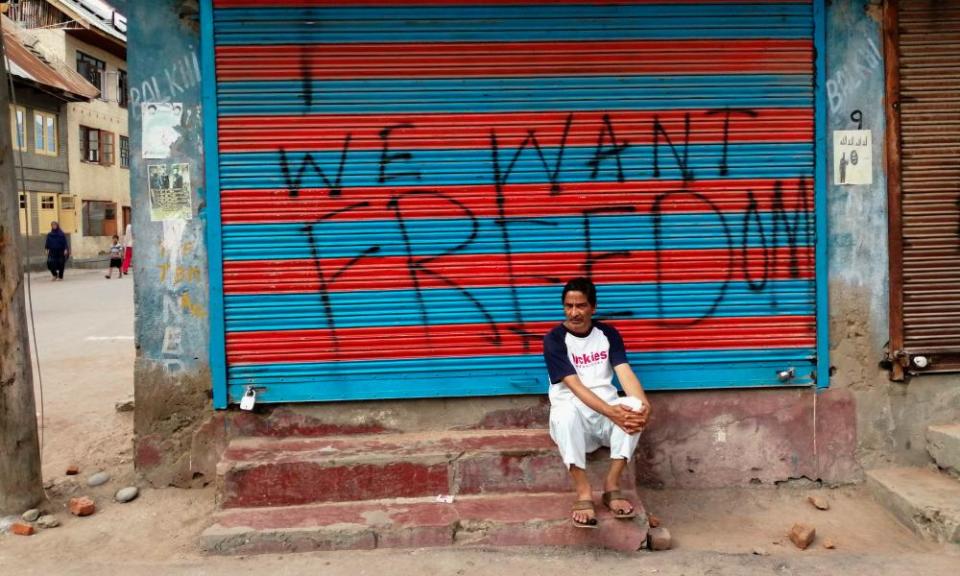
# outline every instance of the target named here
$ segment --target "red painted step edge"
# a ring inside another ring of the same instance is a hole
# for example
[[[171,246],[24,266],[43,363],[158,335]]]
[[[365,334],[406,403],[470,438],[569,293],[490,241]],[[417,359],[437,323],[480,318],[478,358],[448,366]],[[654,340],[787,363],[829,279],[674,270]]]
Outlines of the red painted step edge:
[[[449,505],[428,499],[359,502],[262,509],[233,509],[216,513],[216,523],[203,533],[202,541],[205,551],[215,554],[238,554],[327,550],[489,545],[494,546],[578,546],[636,551],[644,545],[648,527],[645,511],[634,493],[629,492],[637,507],[639,516],[632,520],[616,520],[599,504],[600,498],[596,495],[599,528],[595,530],[577,529],[569,523],[569,508],[574,495],[566,493],[489,495],[460,497]]]
[[[220,504],[224,508],[302,505],[321,502],[357,501],[456,494],[562,492],[571,488],[568,476],[547,431],[465,431],[434,433],[380,435],[363,437],[318,439],[245,439],[231,443],[219,468]],[[607,467],[607,451],[601,450],[589,457],[588,472],[597,486],[601,482]],[[631,489],[635,478],[633,466],[629,466],[623,477],[624,488]]]

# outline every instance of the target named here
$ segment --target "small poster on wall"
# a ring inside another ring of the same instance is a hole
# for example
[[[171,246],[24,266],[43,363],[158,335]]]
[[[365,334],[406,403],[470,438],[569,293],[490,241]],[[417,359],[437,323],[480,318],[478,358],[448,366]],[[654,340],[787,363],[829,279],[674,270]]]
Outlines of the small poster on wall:
[[[180,136],[179,130],[183,108],[182,103],[142,103],[141,108],[142,130],[143,137],[142,154],[143,159],[165,159],[171,157],[171,148]]]
[[[178,220],[192,220],[192,191],[190,179],[190,165],[185,162],[175,164],[160,164],[148,166],[150,208],[151,221]]]
[[[834,185],[855,185],[872,184],[872,143],[870,130],[836,130],[834,134],[833,150],[834,164]]]

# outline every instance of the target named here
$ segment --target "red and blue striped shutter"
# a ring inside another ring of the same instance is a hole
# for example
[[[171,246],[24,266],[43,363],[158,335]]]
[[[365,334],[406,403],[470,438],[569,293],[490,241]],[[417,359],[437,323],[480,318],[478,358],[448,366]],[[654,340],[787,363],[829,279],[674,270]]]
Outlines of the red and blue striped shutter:
[[[816,362],[816,237],[815,172],[814,5],[807,1],[545,2],[434,0],[213,0],[205,30],[216,80],[206,112],[217,136],[210,225],[214,327],[224,326],[215,379],[234,403],[249,385],[259,387],[261,401],[285,402],[546,393],[548,382],[541,354],[542,336],[562,318],[561,289],[567,278],[587,274],[599,284],[599,314],[623,333],[631,361],[649,390],[812,384]]]

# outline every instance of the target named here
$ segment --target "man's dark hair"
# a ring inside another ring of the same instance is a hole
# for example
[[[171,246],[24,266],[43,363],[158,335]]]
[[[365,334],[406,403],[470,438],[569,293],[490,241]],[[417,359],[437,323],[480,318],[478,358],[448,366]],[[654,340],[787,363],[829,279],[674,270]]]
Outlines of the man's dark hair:
[[[568,281],[564,287],[562,294],[561,301],[565,303],[565,298],[568,292],[575,291],[583,293],[591,306],[597,307],[597,296],[596,287],[592,281],[584,277],[577,277]]]

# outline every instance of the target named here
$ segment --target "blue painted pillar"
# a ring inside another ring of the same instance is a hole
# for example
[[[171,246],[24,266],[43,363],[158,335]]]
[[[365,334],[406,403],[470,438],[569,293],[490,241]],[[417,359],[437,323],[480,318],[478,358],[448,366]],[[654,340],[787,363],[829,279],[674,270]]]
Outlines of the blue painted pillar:
[[[195,1],[157,0],[153,2],[114,2],[128,16],[128,66],[130,87],[131,189],[135,243],[134,260],[137,353],[135,371],[136,423],[136,460],[139,470],[155,483],[184,485],[190,479],[183,454],[189,450],[193,428],[209,415],[210,401],[207,248],[205,238],[206,219],[199,41],[199,16]],[[192,189],[190,218],[158,221],[152,218],[148,176],[151,165],[187,164]],[[166,159],[143,159],[144,135],[140,104],[182,104],[176,139]]]
[[[888,297],[889,292],[887,239],[886,172],[884,156],[885,128],[885,78],[883,54],[882,2],[866,0],[832,0],[827,8],[826,87],[828,118],[827,166],[828,170],[829,256],[831,294],[832,344],[835,351],[838,346],[855,344],[859,350],[855,355],[833,354],[832,363],[839,367],[839,373],[866,370],[873,375],[882,356],[889,330]],[[834,130],[858,129],[871,130],[873,151],[873,184],[849,186],[838,185],[833,179],[832,134]]]

